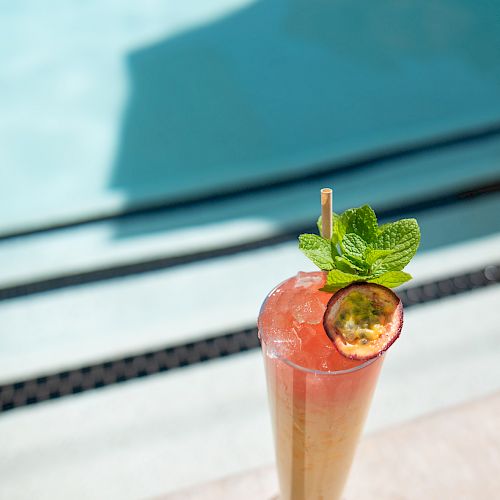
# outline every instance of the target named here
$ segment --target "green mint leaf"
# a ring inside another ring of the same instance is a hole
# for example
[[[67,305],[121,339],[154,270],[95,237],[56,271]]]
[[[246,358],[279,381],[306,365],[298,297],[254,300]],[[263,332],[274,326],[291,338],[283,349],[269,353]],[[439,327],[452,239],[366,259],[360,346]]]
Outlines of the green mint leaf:
[[[354,233],[348,233],[344,235],[340,245],[344,255],[350,260],[359,263],[364,264],[365,253],[367,252],[368,248],[367,244],[361,237]]]
[[[335,291],[336,289],[344,287],[355,281],[366,281],[367,277],[362,276],[354,274],[344,272],[337,269],[333,269],[328,273],[326,282],[324,287],[320,290],[330,292]]]
[[[331,241],[331,253],[334,258],[341,255],[340,254],[339,251],[333,241]]]
[[[376,215],[372,208],[365,204],[364,206],[347,210],[340,215],[336,224],[335,231],[340,243],[346,234],[350,233],[354,233],[368,243],[376,241],[378,234],[378,227]]]
[[[332,252],[332,245],[330,241],[314,234],[301,234],[299,237],[299,249],[316,265],[323,270],[330,270],[335,269]]]
[[[368,249],[365,255],[366,264],[371,267],[378,260],[394,252],[392,251],[394,250],[386,249],[378,249],[368,248]]]
[[[332,223],[332,243],[335,245],[339,244],[341,240],[337,231],[337,228],[340,218],[339,214],[333,213],[332,216],[333,216]]]
[[[385,257],[380,259],[372,267],[372,272],[400,271],[408,264],[415,254],[418,248],[420,241],[420,232],[418,224],[415,219],[404,219],[384,225],[379,228],[379,235],[375,244],[376,249],[389,250],[393,251]]]
[[[413,278],[411,275],[405,272],[401,271],[390,271],[375,277],[371,277],[366,281],[373,283],[379,284],[389,288],[397,287]]]
[[[299,248],[321,269],[329,272],[329,278],[323,290],[332,291],[356,281],[368,281],[390,287],[398,286],[412,278],[409,274],[402,272],[416,252],[420,242],[420,232],[416,219],[405,219],[378,227],[376,215],[369,205],[347,210],[340,215],[332,212],[332,236],[331,241],[322,237],[322,218],[317,219],[317,225],[320,235],[304,234],[299,237]]]
[[[335,268],[350,274],[357,274],[365,272],[363,269],[355,264],[344,257],[340,256],[336,256],[334,259],[335,263]]]

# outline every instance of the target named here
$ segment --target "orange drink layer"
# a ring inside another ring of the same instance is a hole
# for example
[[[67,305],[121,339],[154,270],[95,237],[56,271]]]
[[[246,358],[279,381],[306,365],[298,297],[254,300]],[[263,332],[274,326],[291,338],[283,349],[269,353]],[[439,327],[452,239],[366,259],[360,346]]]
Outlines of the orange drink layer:
[[[277,467],[281,493],[280,500],[334,500],[340,498],[353,458],[355,450],[368,410],[383,360],[383,356],[364,361],[351,360],[339,354],[323,328],[323,317],[327,303],[332,294],[319,291],[326,279],[326,272],[301,273],[276,287],[267,297],[262,307],[259,318],[259,331],[264,357],[275,444]]]

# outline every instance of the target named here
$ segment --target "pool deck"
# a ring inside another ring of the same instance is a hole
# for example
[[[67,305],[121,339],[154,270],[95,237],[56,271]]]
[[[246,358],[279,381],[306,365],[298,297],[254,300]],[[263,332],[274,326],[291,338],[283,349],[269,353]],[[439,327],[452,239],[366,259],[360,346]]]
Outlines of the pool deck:
[[[500,413],[500,391],[493,395],[470,403],[436,413],[369,436],[361,441],[342,500],[370,500],[377,498],[388,500],[425,500],[433,498],[468,499],[477,498],[496,498],[500,487],[498,472],[500,468],[500,435],[497,428],[497,420]],[[263,467],[248,472],[161,497],[156,500],[272,500],[277,499],[278,484],[274,467]]]
[[[256,350],[7,412],[1,415],[0,498],[45,500],[101,498],[104,490],[107,499],[134,500],[165,495],[203,483],[271,465],[274,455],[261,353]],[[120,285],[103,283],[5,302],[0,309],[3,348],[0,354],[0,381],[12,380],[133,351],[176,342],[190,341],[198,335],[229,330],[253,322],[262,296],[278,282],[300,269],[308,269],[294,244],[286,244],[276,248],[121,280]],[[405,315],[405,331],[387,356],[366,426],[365,433],[390,432],[411,421],[500,391],[500,350],[493,348],[500,337],[498,317],[499,287],[495,285],[409,308]],[[421,283],[497,262],[500,240],[498,235],[420,254],[409,269]],[[234,276],[258,276],[262,279],[248,279],[244,288],[234,289]],[[493,417],[485,413],[484,426],[497,424]],[[470,423],[462,431],[476,434],[477,428]],[[190,313],[193,301],[197,304],[198,317]],[[210,284],[211,293],[207,295],[200,283]],[[204,318],[204,332],[200,332],[199,316]],[[464,458],[473,462],[475,455],[464,454]],[[404,447],[400,452],[411,453],[411,447]]]

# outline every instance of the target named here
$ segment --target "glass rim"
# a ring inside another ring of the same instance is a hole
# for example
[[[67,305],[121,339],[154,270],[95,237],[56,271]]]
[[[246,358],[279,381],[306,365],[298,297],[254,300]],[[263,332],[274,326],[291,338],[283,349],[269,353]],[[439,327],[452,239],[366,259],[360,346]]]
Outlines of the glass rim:
[[[385,351],[374,357],[367,360],[359,365],[349,368],[341,370],[337,370],[333,371],[329,370],[322,370],[309,368],[299,365],[295,363],[289,359],[283,356],[278,355],[272,356],[268,356],[271,359],[276,359],[283,362],[292,368],[296,369],[303,372],[312,374],[329,376],[342,375],[352,373],[360,370],[368,366],[369,366],[377,360],[384,357]],[[268,344],[262,339],[261,342],[267,347]],[[267,352],[263,354],[267,356]]]
[[[376,356],[367,360],[363,363],[354,367],[342,370],[330,371],[320,370],[308,368],[297,364],[283,356],[276,355],[273,358],[281,361],[293,368],[306,373],[329,376],[340,375],[352,373],[362,369],[370,365],[378,359],[383,357],[385,354],[385,350]],[[260,308],[259,317],[270,295],[283,284],[294,276],[284,280],[274,287],[266,296]],[[261,341],[261,344],[268,345],[261,336],[259,330],[259,337]],[[309,273],[320,273],[325,271],[312,271]],[[260,321],[258,327],[260,331]],[[265,352],[264,355],[268,355]]]

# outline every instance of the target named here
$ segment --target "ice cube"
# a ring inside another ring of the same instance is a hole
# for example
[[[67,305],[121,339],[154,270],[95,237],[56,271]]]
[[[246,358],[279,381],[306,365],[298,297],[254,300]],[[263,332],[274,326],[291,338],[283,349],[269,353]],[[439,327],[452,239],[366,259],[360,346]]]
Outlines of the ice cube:
[[[283,329],[274,332],[269,341],[267,347],[269,357],[289,357],[294,353],[301,350],[301,344],[302,342],[294,327],[292,327],[285,330]]]
[[[309,325],[302,325],[300,331],[300,335],[302,339],[302,352],[308,359],[309,366],[318,369],[324,369],[326,366],[325,362],[331,355],[335,353],[335,348],[333,344],[327,336],[323,329],[319,326]]]
[[[274,306],[272,310],[272,314],[270,317],[269,324],[272,329],[276,331],[282,330],[284,331],[288,330],[292,328],[292,319],[290,316],[290,306],[289,301],[286,294],[283,294],[275,298]]]
[[[318,298],[309,294],[299,294],[293,296],[291,301],[288,305],[294,318],[298,323],[317,324],[322,322],[326,307]]]
[[[319,274],[315,274],[303,272],[299,272],[296,277],[296,281],[294,287],[297,288],[308,288],[314,286],[320,286],[322,283],[324,278]]]

